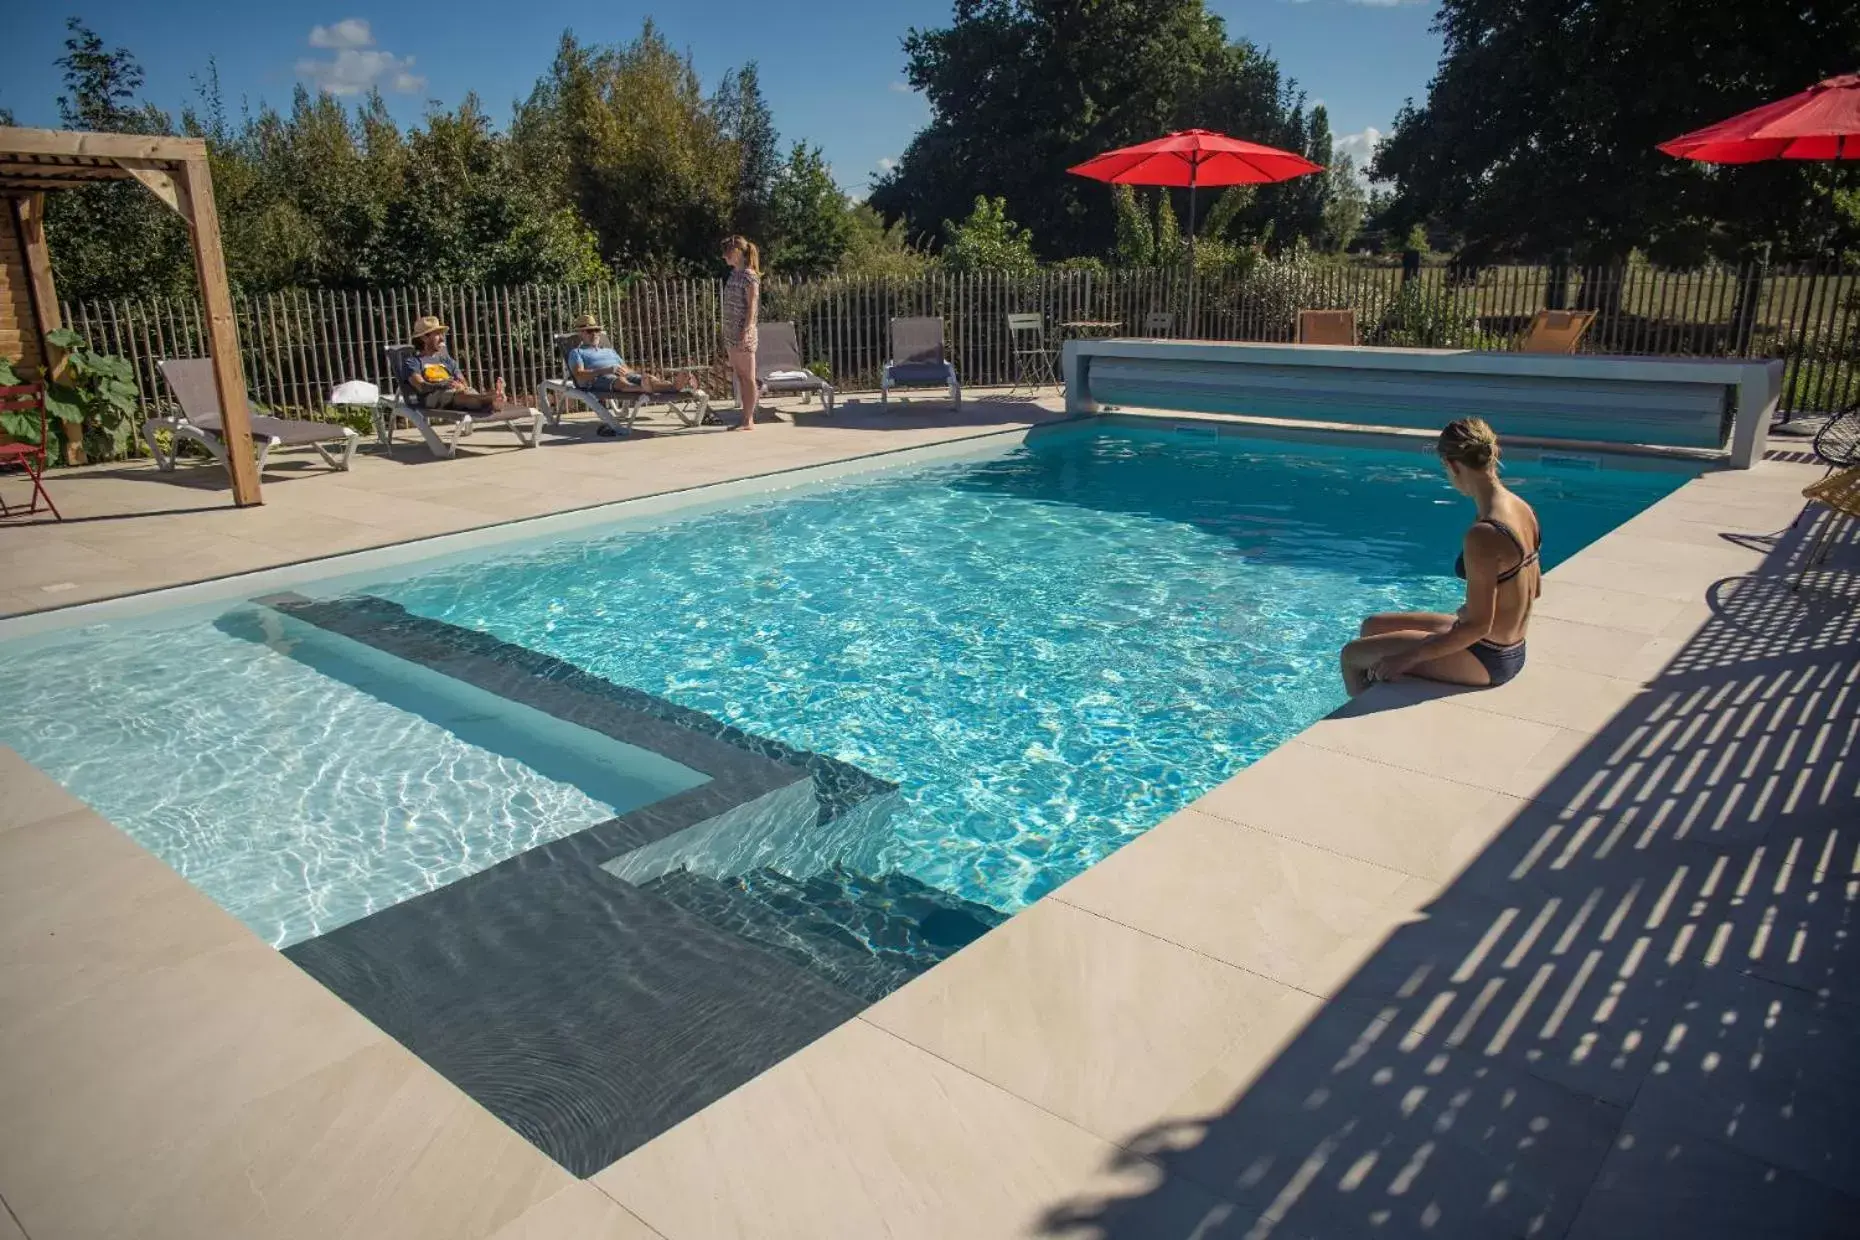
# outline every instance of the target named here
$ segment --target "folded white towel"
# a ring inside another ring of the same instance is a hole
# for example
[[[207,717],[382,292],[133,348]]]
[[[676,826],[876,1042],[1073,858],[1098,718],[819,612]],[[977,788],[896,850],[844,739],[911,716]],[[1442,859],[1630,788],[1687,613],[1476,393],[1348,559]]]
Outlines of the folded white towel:
[[[348,381],[331,390],[328,403],[335,405],[371,405],[377,402],[380,394],[377,385],[364,381]]]
[[[788,380],[805,379],[813,377],[811,372],[803,370],[781,370],[770,372],[766,377],[771,380]]]

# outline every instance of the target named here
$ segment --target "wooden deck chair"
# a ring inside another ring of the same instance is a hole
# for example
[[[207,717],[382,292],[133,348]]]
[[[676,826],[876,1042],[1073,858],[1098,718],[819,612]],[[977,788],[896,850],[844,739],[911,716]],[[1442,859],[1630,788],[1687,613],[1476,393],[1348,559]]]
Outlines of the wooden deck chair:
[[[1299,310],[1297,325],[1297,344],[1356,346],[1359,342],[1355,309],[1336,310]]]
[[[1587,329],[1595,317],[1595,311],[1544,310],[1537,311],[1525,336],[1519,346],[1519,352],[1551,354],[1573,354]]]

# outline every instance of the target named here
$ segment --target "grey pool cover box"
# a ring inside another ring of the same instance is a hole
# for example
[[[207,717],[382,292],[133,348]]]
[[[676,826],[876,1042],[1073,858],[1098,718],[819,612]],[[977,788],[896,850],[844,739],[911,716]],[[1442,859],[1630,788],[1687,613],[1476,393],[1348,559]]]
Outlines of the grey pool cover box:
[[[1482,415],[1503,435],[1581,442],[1726,451],[1734,465],[1745,468],[1760,457],[1781,386],[1782,362],[1762,360],[1536,355],[1445,350],[1141,340],[1068,341],[1064,358],[1068,412],[1087,413],[1114,406],[1430,429],[1465,415]]]

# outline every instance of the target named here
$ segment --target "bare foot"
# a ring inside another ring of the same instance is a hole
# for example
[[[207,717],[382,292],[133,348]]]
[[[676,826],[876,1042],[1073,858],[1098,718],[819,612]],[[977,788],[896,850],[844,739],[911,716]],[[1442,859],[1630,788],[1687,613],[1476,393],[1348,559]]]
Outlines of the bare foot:
[[[499,377],[494,380],[491,405],[493,411],[501,411],[507,402],[505,383],[503,378]]]

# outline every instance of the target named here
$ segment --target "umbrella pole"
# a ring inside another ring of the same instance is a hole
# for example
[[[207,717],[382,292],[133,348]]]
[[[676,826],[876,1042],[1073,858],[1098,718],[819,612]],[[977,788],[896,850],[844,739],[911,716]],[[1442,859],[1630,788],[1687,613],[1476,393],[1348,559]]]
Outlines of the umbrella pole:
[[[1195,259],[1196,236],[1195,227],[1196,186],[1198,175],[1198,162],[1191,162],[1190,199],[1188,218],[1188,258],[1190,287],[1188,325],[1191,338],[1198,338],[1198,329],[1195,317],[1196,306],[1197,274]]]

